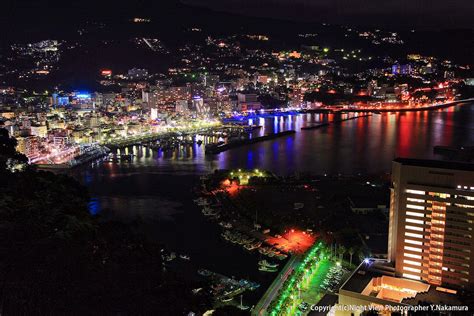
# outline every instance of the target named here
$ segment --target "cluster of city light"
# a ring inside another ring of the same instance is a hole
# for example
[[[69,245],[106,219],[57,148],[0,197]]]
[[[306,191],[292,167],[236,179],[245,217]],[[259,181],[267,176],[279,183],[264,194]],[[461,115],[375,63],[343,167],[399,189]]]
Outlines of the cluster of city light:
[[[214,120],[201,120],[190,123],[182,123],[178,125],[167,125],[162,127],[156,132],[141,132],[131,133],[124,136],[110,135],[104,138],[102,142],[103,144],[117,143],[133,141],[145,140],[149,138],[157,138],[161,136],[166,136],[167,133],[195,133],[210,128],[215,128],[221,126],[222,124],[221,122]]]
[[[68,161],[73,158],[79,152],[79,148],[76,146],[72,147],[69,147],[61,150],[59,149],[52,149],[49,153],[41,155],[30,160],[30,163],[40,163],[42,162],[47,163],[52,162],[57,164],[60,163],[64,163]]]
[[[253,177],[264,177],[265,175],[266,174],[258,169],[251,170],[247,170],[237,169],[239,170],[231,171],[230,174],[230,178],[238,178],[240,184],[247,184],[250,178]]]
[[[324,247],[322,242],[318,242],[306,253],[302,261],[285,282],[280,290],[279,294],[269,306],[273,306],[269,311],[269,315],[275,316],[286,315],[292,315],[296,313],[298,304],[300,301],[300,297],[299,292],[303,287],[307,287],[311,281],[318,273],[319,268],[322,262],[320,258],[324,257]],[[330,262],[325,260],[326,264]]]

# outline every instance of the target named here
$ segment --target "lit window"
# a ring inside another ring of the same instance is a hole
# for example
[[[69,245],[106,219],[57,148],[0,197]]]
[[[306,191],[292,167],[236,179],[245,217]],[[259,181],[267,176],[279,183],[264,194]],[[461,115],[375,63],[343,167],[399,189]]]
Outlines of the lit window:
[[[403,270],[406,271],[416,273],[421,273],[421,271],[422,270],[413,268],[409,267],[405,267],[407,266],[403,267]]]
[[[421,255],[417,255],[408,253],[405,253],[404,256],[410,258],[418,259],[422,259],[422,256]]]
[[[407,223],[411,223],[423,225],[424,223],[424,221],[420,220],[411,219],[407,218],[406,221]]]
[[[425,191],[417,190],[407,189],[406,192],[407,193],[415,194],[420,195],[425,195]]]
[[[418,227],[409,225],[407,225],[406,224],[405,229],[410,230],[419,231],[423,231],[423,228]]]
[[[417,241],[408,239],[403,240],[406,242],[404,243],[417,245],[421,245],[424,244],[420,241]]]
[[[414,275],[405,273],[403,273],[403,277],[410,279],[419,280],[421,280],[421,277],[419,276]]]
[[[407,210],[406,215],[417,217],[424,217],[424,214],[422,213],[412,212],[408,211]]]
[[[464,208],[474,208],[474,205],[459,204],[455,203],[454,205],[457,207]]]
[[[413,260],[406,260],[405,258],[404,263],[417,266],[421,266],[421,262],[411,261]]]
[[[419,234],[409,233],[410,232],[405,232],[405,236],[417,238],[423,238],[423,235]]]
[[[422,252],[422,250],[423,249],[414,247],[408,246],[404,246],[404,249],[407,250],[417,252]]]
[[[424,206],[420,206],[411,204],[407,204],[406,207],[409,209],[424,210],[425,208]]]
[[[443,193],[433,192],[429,192],[429,195],[432,196],[433,196],[445,199],[450,197],[450,194]]]
[[[425,200],[421,199],[412,198],[408,197],[407,200],[407,201],[412,202],[421,203],[425,203]]]

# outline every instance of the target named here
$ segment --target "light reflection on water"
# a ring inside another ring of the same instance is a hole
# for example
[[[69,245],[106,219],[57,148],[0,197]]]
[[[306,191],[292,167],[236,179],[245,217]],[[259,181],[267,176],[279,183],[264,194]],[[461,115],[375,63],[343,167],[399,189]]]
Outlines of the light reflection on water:
[[[440,111],[374,115],[315,130],[301,131],[301,127],[337,119],[338,115],[316,114],[305,114],[254,119],[254,123],[264,127],[254,132],[255,136],[291,129],[298,131],[295,135],[233,149],[213,156],[205,155],[204,144],[200,146],[196,144],[185,146],[169,151],[154,150],[139,146],[135,146],[120,150],[120,153],[131,153],[136,155],[133,162],[111,163],[106,162],[77,170],[78,176],[89,188],[93,198],[89,205],[91,213],[100,213],[107,219],[134,220],[138,217],[148,222],[143,227],[153,238],[163,243],[171,250],[191,255],[191,264],[197,268],[205,268],[228,275],[247,278],[262,283],[262,290],[272,281],[272,276],[259,273],[257,269],[258,256],[226,243],[219,237],[220,231],[216,225],[207,221],[192,201],[193,197],[192,189],[197,180],[194,176],[225,168],[256,168],[269,170],[279,174],[289,174],[299,171],[307,171],[319,174],[329,173],[380,172],[389,172],[392,159],[397,156],[407,156],[427,158],[434,158],[432,146],[437,145],[474,145],[474,106],[459,106]],[[255,300],[263,293],[254,292]]]
[[[325,173],[390,172],[390,162],[397,156],[424,158],[436,158],[433,153],[433,145],[474,145],[474,107],[465,105],[432,112],[412,112],[392,114],[386,113],[348,121],[325,128],[301,131],[301,127],[356,115],[357,114],[322,114],[318,113],[270,117],[254,119],[250,122],[263,127],[253,132],[253,137],[288,130],[297,130],[295,135],[232,149],[217,155],[204,155],[204,142],[200,147],[196,144],[184,146],[169,151],[153,150],[147,148],[136,146],[120,150],[121,153],[132,153],[136,156],[133,164],[133,168],[150,167],[165,172],[177,172],[199,174],[211,172],[216,169],[247,167],[252,168],[256,167],[269,170],[279,174],[289,174],[300,171],[321,174]],[[118,167],[111,164],[103,166],[113,172]]]

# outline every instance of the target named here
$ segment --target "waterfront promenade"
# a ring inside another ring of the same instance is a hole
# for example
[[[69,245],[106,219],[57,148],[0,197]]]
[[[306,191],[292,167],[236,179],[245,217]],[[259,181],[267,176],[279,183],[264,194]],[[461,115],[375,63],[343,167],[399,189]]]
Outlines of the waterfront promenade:
[[[317,112],[341,113],[360,112],[381,112],[379,113],[388,112],[411,112],[433,110],[448,108],[454,106],[464,103],[474,102],[474,98],[470,98],[468,99],[458,100],[437,104],[433,104],[422,106],[402,106],[404,107],[396,106],[386,106],[382,107],[370,106],[359,106],[352,108],[342,108],[324,107],[317,109],[309,109],[305,112]]]
[[[252,316],[261,316],[266,315],[266,310],[270,304],[276,297],[280,289],[288,277],[294,269],[296,269],[301,262],[301,256],[297,255],[293,255],[277,276],[255,307],[253,309],[251,313]]]

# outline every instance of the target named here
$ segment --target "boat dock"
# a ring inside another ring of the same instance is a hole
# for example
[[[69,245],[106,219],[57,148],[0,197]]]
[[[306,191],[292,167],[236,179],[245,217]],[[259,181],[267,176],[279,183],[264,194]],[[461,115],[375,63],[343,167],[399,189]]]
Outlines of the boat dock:
[[[199,269],[198,274],[207,279],[212,283],[211,287],[214,298],[219,301],[225,301],[243,293],[243,292],[256,290],[261,284],[244,279],[237,280],[215,272],[204,269]]]

